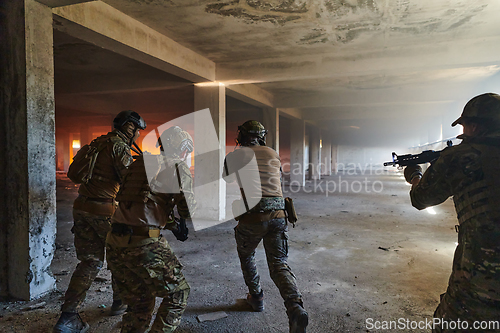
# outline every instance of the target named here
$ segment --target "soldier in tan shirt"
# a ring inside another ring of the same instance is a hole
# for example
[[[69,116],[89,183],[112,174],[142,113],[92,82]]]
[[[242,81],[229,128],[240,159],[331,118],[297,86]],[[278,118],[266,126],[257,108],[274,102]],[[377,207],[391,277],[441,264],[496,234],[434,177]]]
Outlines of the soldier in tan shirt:
[[[264,311],[263,292],[260,285],[260,280],[255,261],[255,250],[259,243],[263,241],[271,278],[278,288],[284,301],[289,319],[290,333],[305,333],[308,322],[308,315],[303,306],[302,296],[297,286],[295,276],[287,263],[288,253],[288,242],[287,223],[284,210],[285,206],[281,186],[281,164],[279,156],[272,148],[265,146],[265,136],[267,132],[259,121],[249,120],[239,127],[237,142],[240,147],[226,156],[223,177],[228,182],[237,181],[242,193],[242,199],[237,206],[242,207],[242,215],[235,213],[238,224],[235,229],[235,235],[238,253],[245,282],[249,290],[247,301],[252,307],[254,311]]]

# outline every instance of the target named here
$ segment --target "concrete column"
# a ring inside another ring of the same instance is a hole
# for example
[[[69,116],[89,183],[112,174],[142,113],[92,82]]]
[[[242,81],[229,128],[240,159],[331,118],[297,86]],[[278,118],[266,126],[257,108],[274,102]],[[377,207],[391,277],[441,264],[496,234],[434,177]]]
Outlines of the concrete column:
[[[264,127],[268,130],[266,137],[266,145],[274,149],[279,153],[279,110],[275,108],[263,108],[263,123]]]
[[[321,151],[320,147],[321,133],[320,129],[315,127],[311,130],[310,137],[310,142],[311,158],[310,162],[311,174],[311,179],[315,180],[319,180],[321,177]]]
[[[332,143],[331,146],[331,171],[336,174],[338,171],[338,145],[336,145]]]
[[[0,204],[1,247],[0,256],[0,293],[24,300],[35,299],[55,289],[55,281],[50,272],[50,265],[54,254],[56,230],[55,137],[53,43],[52,9],[32,0],[3,1],[0,13],[0,31],[5,34],[1,37],[0,50],[0,67],[2,72],[0,84],[1,120],[0,157],[1,161],[0,178],[1,197]]]
[[[221,178],[223,167],[223,163],[225,156],[226,129],[226,106],[225,87],[221,85],[217,86],[194,86],[194,103],[195,111],[197,111],[209,108],[210,112],[218,139],[219,147],[214,147],[210,137],[213,132],[212,124],[197,121],[196,115],[194,127],[195,133],[194,141],[195,149],[195,173],[194,177],[195,195],[198,201],[198,214],[204,214],[197,217],[213,220],[223,220],[225,217],[226,199],[226,182]],[[215,153],[213,153],[216,148],[220,149]],[[199,155],[196,151],[203,153]]]
[[[305,149],[305,121],[297,119],[293,119],[291,121],[290,132],[291,130],[290,151],[290,185],[294,186],[298,185],[303,186],[305,185],[305,167],[304,163],[305,155],[304,157]]]
[[[321,151],[322,157],[322,162],[326,170],[322,170],[323,174],[329,177],[332,173],[332,149],[331,140],[329,134],[330,133],[324,133],[322,140],[322,147]]]

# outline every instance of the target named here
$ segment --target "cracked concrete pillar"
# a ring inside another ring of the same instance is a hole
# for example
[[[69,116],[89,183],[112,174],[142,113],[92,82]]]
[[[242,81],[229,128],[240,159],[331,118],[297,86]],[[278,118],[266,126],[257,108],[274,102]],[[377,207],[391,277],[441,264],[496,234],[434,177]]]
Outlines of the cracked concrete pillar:
[[[331,141],[329,133],[324,133],[324,134],[322,138],[322,147],[321,151],[322,157],[322,162],[324,166],[324,170],[322,170],[323,175],[330,176],[332,173],[332,148]]]
[[[310,133],[310,140],[311,158],[310,162],[311,174],[311,179],[316,180],[321,179],[321,149],[320,145],[321,135],[321,131],[317,127],[313,127]]]
[[[56,233],[55,130],[53,44],[52,9],[32,0],[2,1],[0,12],[0,30],[2,34],[0,46],[0,66],[2,73],[0,84],[1,117],[0,182],[1,193],[0,202],[0,294],[26,300],[35,299],[55,289],[55,280],[50,272],[50,265],[54,254]]]
[[[205,218],[211,220],[222,220],[225,218],[226,200],[226,182],[221,178],[225,153],[226,131],[226,105],[225,88],[222,84],[218,86],[194,86],[194,103],[195,111],[202,110],[208,108],[212,117],[213,124],[208,124],[202,122],[198,123],[195,116],[195,125],[194,123],[195,134],[194,141],[195,149],[204,153],[200,155],[195,154],[195,172],[194,176],[195,194],[198,201],[197,214],[198,218]],[[214,126],[219,142],[219,147],[211,147],[210,140],[200,140],[200,137],[208,137],[212,131],[211,126]],[[221,148],[214,154],[206,154],[212,152],[217,148]]]
[[[266,137],[266,145],[274,149],[279,153],[279,110],[275,108],[263,108],[263,123],[264,127],[268,130]]]
[[[291,121],[290,132],[291,130],[290,151],[290,186],[305,186],[305,167],[304,163],[305,157],[305,124],[304,120],[298,119],[293,119]]]

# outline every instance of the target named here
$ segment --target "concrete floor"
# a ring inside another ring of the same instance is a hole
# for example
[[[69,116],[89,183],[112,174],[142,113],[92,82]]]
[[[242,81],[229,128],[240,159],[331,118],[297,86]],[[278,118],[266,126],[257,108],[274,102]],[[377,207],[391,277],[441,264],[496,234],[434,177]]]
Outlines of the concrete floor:
[[[321,185],[309,184],[297,192],[287,187],[287,195],[293,198],[300,217],[297,226],[289,231],[289,263],[297,277],[310,318],[309,332],[377,332],[366,326],[368,318],[381,321],[393,321],[402,318],[417,322],[431,318],[441,293],[445,292],[457,238],[454,228],[456,220],[451,199],[435,208],[435,216],[426,211],[419,212],[409,204],[408,187],[397,172],[387,172],[381,175],[350,175],[342,173],[324,178]],[[183,320],[177,332],[183,333],[222,332],[288,332],[288,324],[283,303],[269,276],[262,245],[259,246],[257,256],[265,298],[266,310],[260,314],[251,312],[243,300],[246,290],[240,270],[233,233],[235,221],[231,220],[208,229],[191,233],[188,241],[180,243],[170,233],[165,235],[185,267],[184,273],[191,286],[191,293]],[[72,225],[71,206],[78,188],[62,175],[58,174],[57,192],[58,216],[57,248],[52,266],[59,291],[33,302],[0,302],[0,332],[50,332],[58,317],[62,294],[66,289],[72,272],[77,263],[70,229]],[[108,317],[107,313],[111,300],[110,273],[104,268],[90,290],[81,315],[91,326],[90,332],[119,332],[120,317]],[[229,317],[210,322],[198,323],[197,315],[225,310]],[[396,329],[383,332],[429,332],[421,329]],[[335,182],[336,192],[325,194],[327,180],[331,191]],[[35,305],[44,302],[39,309],[27,310],[26,306]],[[360,186],[364,187],[360,193],[354,193]],[[380,181],[375,188],[371,187],[375,181]],[[340,194],[338,186],[343,181]]]

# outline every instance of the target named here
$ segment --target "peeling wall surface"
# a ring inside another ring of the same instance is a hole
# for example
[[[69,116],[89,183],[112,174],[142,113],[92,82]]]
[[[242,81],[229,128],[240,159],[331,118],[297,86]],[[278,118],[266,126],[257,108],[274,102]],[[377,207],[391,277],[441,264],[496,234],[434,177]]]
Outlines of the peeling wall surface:
[[[459,33],[459,39],[476,37],[468,28],[472,24],[479,24],[482,30],[491,28],[497,23],[483,19],[492,16],[499,7],[492,1],[457,2],[450,0],[435,1],[429,0],[406,0],[389,2],[380,0],[282,0],[266,1],[246,0],[224,1],[199,1],[106,0],[103,1],[174,39],[199,51],[217,62],[265,57],[273,57],[317,53],[344,52],[344,44],[356,44],[370,52],[375,48],[381,48],[394,43],[388,39],[400,40],[405,45],[410,38],[413,43],[439,42]],[[224,38],[227,42],[225,46],[220,43],[209,43],[218,38]],[[259,44],[259,48],[250,48],[254,44]],[[488,35],[497,35],[492,30]]]
[[[6,200],[2,210],[2,230],[6,236],[7,248],[7,259],[2,261],[7,267],[6,276],[2,276],[0,289],[15,298],[34,299],[54,289],[55,281],[50,272],[50,265],[54,251],[56,217],[55,202],[55,155],[53,71],[52,42],[52,14],[50,9],[32,0],[9,2],[5,8],[7,16],[6,49],[2,49],[3,67],[8,84],[2,81],[2,95],[8,98],[2,99],[2,114],[7,125],[5,141],[2,141],[2,152],[6,155],[2,175]]]

